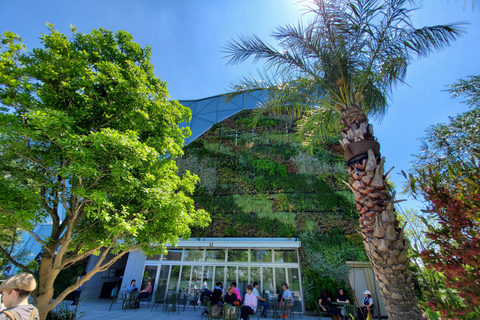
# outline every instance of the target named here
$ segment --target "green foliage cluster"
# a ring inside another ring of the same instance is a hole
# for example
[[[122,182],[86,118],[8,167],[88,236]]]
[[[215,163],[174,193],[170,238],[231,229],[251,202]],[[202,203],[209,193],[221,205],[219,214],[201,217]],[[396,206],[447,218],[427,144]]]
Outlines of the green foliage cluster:
[[[316,147],[313,155],[309,155],[303,151],[300,143],[296,142],[287,143],[287,131],[292,138],[296,131],[291,116],[273,115],[266,115],[261,118],[264,126],[255,128],[254,134],[246,129],[245,125],[251,123],[253,118],[253,111],[242,111],[233,117],[215,125],[205,133],[202,139],[198,139],[184,148],[185,156],[177,161],[181,172],[189,169],[205,180],[196,187],[195,197],[196,207],[205,209],[212,214],[212,224],[206,229],[195,229],[194,236],[270,236],[293,237],[306,230],[326,232],[335,226],[335,217],[343,217],[344,221],[337,225],[353,233],[355,224],[354,203],[350,191],[345,189],[341,180],[346,179],[343,159],[335,152],[338,142],[332,141],[325,145]],[[222,135],[235,136],[236,132],[238,137],[235,146],[229,139],[221,139]],[[279,130],[279,125],[288,127]]]
[[[253,165],[255,169],[259,172],[268,174],[269,176],[273,176],[278,175],[284,178],[288,177],[287,176],[287,170],[285,165],[268,160],[264,159],[257,159],[252,162]]]
[[[314,309],[314,304],[318,302],[317,298],[320,294],[321,289],[326,289],[330,296],[335,296],[338,292],[339,287],[348,288],[348,284],[347,280],[349,272],[349,268],[345,261],[369,261],[362,244],[356,244],[349,241],[341,228],[337,227],[332,229],[327,234],[320,234],[317,232],[306,231],[299,235],[305,255],[302,268],[304,275],[303,281],[306,294],[306,302],[307,308]]]

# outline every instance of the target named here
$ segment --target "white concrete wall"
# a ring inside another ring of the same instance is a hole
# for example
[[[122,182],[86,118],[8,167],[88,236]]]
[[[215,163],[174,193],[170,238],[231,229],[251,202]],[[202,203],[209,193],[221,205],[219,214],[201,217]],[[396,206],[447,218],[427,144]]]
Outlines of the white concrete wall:
[[[138,287],[141,285],[142,276],[143,276],[146,258],[141,249],[136,251],[130,252],[126,266],[121,287],[119,292],[125,292],[129,285],[132,279],[135,279]]]

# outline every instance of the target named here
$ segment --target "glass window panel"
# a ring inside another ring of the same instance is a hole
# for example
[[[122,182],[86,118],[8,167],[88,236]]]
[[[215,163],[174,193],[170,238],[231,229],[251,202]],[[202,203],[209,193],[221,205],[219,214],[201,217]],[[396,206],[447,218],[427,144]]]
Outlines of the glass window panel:
[[[157,291],[163,294],[166,294],[167,284],[169,274],[170,266],[168,265],[163,265],[161,266],[160,267],[160,273],[157,285]]]
[[[282,290],[282,284],[288,281],[286,279],[285,268],[275,268],[275,285],[278,292],[281,292]]]
[[[222,287],[224,288],[228,288],[228,286],[225,282],[225,267],[223,266],[216,266],[215,269],[215,280],[214,278],[215,283],[218,282],[222,282]]]
[[[272,299],[275,298],[275,289],[273,275],[273,268],[271,267],[263,267],[263,277],[262,286],[263,284],[262,292],[264,291],[269,293],[269,294]]]
[[[169,249],[167,254],[163,256],[163,260],[181,261],[182,255],[182,250],[180,249],[171,249],[170,251]]]
[[[233,282],[237,282],[237,267],[233,266],[228,266],[227,269],[227,278],[225,286],[225,288],[229,288],[227,287]]]
[[[207,288],[213,291],[214,288],[213,283],[213,266],[206,266],[204,267],[203,276],[203,287]]]
[[[272,250],[251,250],[251,262],[273,262],[272,259]]]
[[[259,267],[250,267],[250,285],[251,283],[252,287],[254,282],[258,282],[259,286],[258,289],[259,293],[262,293],[261,278],[261,268]]]
[[[248,262],[248,250],[246,249],[229,249],[228,252],[228,261],[231,262]]]
[[[146,258],[148,260],[160,260],[161,255],[153,255]]]
[[[238,281],[237,286],[240,292],[241,298],[242,296],[242,301],[244,300],[244,296],[246,292],[246,287],[249,283],[248,278],[248,267],[239,267],[238,270]]]
[[[204,250],[202,249],[186,249],[185,252],[184,261],[204,261]]]
[[[157,271],[157,266],[145,266],[145,269],[141,285],[141,290],[142,290],[147,286],[148,282],[150,280],[153,287],[155,283],[155,279]]]
[[[212,250],[207,249],[206,252],[206,261],[225,261],[225,251],[224,249],[220,249]]]
[[[202,285],[201,280],[202,282],[202,266],[193,266],[192,279],[192,284],[195,290],[196,289],[200,289]]]
[[[297,268],[287,268],[288,278],[289,289],[291,290],[295,297],[300,297],[300,286],[299,269]]]
[[[180,274],[180,267],[179,265],[175,265],[171,267],[171,271],[168,288],[168,292],[170,293],[174,293],[179,292],[178,282]]]
[[[294,263],[298,263],[297,252],[294,250],[275,250],[274,255],[275,253],[275,262]]]
[[[182,266],[181,277],[180,284],[180,288],[183,292],[187,294],[190,292],[191,292],[190,284],[191,266]]]

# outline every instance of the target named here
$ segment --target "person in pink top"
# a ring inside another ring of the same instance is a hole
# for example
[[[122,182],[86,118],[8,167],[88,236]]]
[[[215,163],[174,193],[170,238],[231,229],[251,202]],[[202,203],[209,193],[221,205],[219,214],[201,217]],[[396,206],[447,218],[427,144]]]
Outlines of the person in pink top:
[[[256,312],[257,304],[257,298],[253,293],[253,288],[251,285],[247,285],[246,288],[247,293],[245,295],[244,303],[241,310],[241,318],[244,320],[248,320],[248,315]]]
[[[237,297],[237,298],[240,302],[242,300],[240,291],[239,290],[237,287],[237,283],[235,282],[230,283],[233,285],[234,285],[233,293],[235,293]]]
[[[148,281],[148,283],[146,287],[141,291],[140,292],[137,297],[137,301],[139,301],[144,298],[146,298],[150,296],[153,290],[152,284],[151,281]]]

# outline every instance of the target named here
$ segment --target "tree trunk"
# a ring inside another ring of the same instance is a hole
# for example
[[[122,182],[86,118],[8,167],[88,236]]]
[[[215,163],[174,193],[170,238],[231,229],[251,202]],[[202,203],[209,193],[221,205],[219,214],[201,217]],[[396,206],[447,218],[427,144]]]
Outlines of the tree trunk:
[[[382,293],[387,312],[390,320],[424,319],[418,306],[410,273],[408,269],[409,265],[409,260],[407,256],[408,244],[402,229],[399,225],[393,206],[392,198],[386,187],[384,172],[385,157],[378,161],[371,148],[368,152],[368,158],[352,164],[348,168],[350,178],[349,183],[353,191],[359,216],[360,226],[366,251],[371,262]],[[354,105],[345,109],[341,121],[342,128],[341,133],[342,137],[340,141],[344,150],[350,150],[349,144],[359,141],[374,140],[372,126],[368,124],[368,119],[362,109]]]
[[[53,255],[46,250],[42,255],[42,258],[40,264],[38,280],[38,295],[34,297],[36,306],[39,312],[40,319],[45,320],[48,313],[54,306],[51,305],[51,301],[54,293],[53,287],[53,283],[58,273],[52,270],[53,260],[54,262]]]

